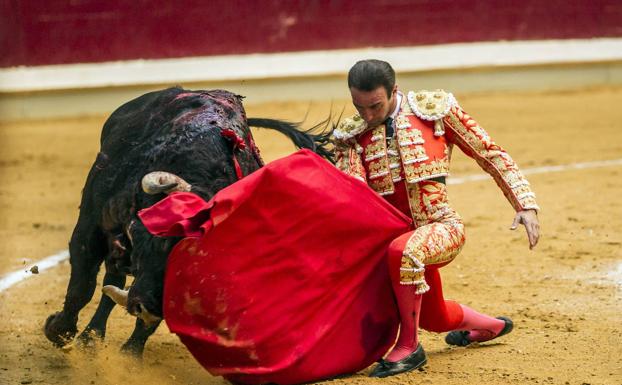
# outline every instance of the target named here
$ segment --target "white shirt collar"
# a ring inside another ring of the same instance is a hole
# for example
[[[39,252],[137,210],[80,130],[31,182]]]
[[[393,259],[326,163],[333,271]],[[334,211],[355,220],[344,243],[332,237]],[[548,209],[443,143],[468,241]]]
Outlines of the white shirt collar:
[[[396,94],[397,101],[396,106],[394,110],[390,115],[391,118],[394,119],[396,118],[399,112],[403,96],[403,95],[399,90]]]

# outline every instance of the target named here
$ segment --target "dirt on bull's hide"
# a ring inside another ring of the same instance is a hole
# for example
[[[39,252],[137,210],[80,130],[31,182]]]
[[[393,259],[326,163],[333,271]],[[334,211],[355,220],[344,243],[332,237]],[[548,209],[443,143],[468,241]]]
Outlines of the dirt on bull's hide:
[[[529,252],[524,231],[509,232],[513,211],[491,179],[449,186],[450,199],[467,224],[467,243],[460,256],[442,271],[446,296],[488,313],[513,317],[516,331],[495,342],[467,348],[448,348],[439,335],[423,332],[421,338],[430,359],[425,369],[386,380],[368,379],[366,371],[330,382],[345,385],[380,383],[419,384],[622,384],[622,333],[619,327],[622,311],[622,204],[618,198],[622,187],[622,165],[528,175],[541,207],[542,240],[536,251]],[[226,384],[221,378],[213,378],[199,366],[164,326],[148,341],[143,362],[134,361],[117,352],[133,328],[134,320],[117,307],[112,314],[105,343],[91,351],[53,348],[40,330],[47,315],[61,307],[69,273],[68,262],[44,271],[0,293],[0,384]],[[77,207],[85,177],[98,149],[99,132],[105,117],[41,122],[19,122],[0,125],[0,275],[20,269],[27,272],[39,259],[65,249],[78,212]],[[622,110],[616,104],[622,97],[622,87],[551,93],[514,93],[478,95],[457,95],[462,106],[512,155],[524,171],[534,167],[622,158]],[[307,113],[308,103],[247,104],[248,115],[297,120]],[[265,160],[269,161],[293,151],[293,146],[275,133],[257,130],[254,134]],[[475,163],[455,150],[452,171],[453,178],[481,172]],[[332,102],[312,103],[307,126],[325,118]],[[83,327],[96,305],[96,300],[84,310],[79,326]],[[353,111],[347,101],[332,103],[333,111],[347,105],[347,113]]]

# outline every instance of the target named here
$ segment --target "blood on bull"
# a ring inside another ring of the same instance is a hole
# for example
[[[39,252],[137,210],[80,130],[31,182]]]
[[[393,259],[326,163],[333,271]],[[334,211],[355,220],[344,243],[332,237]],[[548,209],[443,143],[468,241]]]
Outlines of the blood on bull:
[[[329,135],[299,131],[295,125],[280,120],[246,118],[240,96],[223,90],[191,91],[176,87],[146,94],[126,103],[113,112],[103,126],[100,142],[101,148],[89,173],[83,190],[78,219],[69,244],[71,273],[62,311],[49,316],[44,325],[45,336],[59,348],[71,341],[78,332],[77,325],[79,313],[93,297],[100,265],[105,264],[104,292],[95,313],[77,341],[88,346],[95,338],[104,338],[108,316],[117,302],[126,307],[128,312],[138,317],[132,334],[121,349],[141,356],[148,337],[155,331],[162,318],[163,280],[168,253],[180,238],[157,238],[148,233],[136,215],[139,210],[152,205],[173,191],[192,191],[207,201],[218,191],[260,168],[263,164],[248,125],[273,129],[287,135],[298,148],[308,148],[329,159],[331,154],[325,147]],[[134,275],[134,280],[128,291],[124,290],[127,275]]]

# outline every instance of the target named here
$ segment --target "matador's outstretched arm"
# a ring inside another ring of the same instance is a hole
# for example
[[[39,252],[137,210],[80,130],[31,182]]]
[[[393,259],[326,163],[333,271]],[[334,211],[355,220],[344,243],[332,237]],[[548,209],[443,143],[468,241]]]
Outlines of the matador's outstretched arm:
[[[488,173],[492,176],[516,211],[516,215],[510,229],[515,230],[519,224],[523,224],[527,232],[530,250],[537,244],[539,237],[539,223],[537,215],[538,206],[535,199],[535,195],[531,190],[529,183],[520,171],[514,161],[506,151],[495,143],[486,132],[476,121],[462,110],[458,105],[454,105],[444,119],[445,127],[448,127],[447,134],[449,140],[457,145],[464,153],[472,158]]]

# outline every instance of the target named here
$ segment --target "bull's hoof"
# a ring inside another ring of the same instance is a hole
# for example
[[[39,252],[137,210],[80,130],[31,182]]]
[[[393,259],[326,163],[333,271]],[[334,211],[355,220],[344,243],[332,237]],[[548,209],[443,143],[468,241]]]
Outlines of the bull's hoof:
[[[139,341],[132,340],[130,339],[121,346],[121,352],[130,356],[136,359],[142,359],[143,355],[144,347],[144,343],[140,343]]]
[[[96,347],[100,343],[104,340],[104,332],[100,330],[92,329],[87,327],[76,339],[76,343],[78,347],[85,349],[92,349]]]
[[[45,336],[57,347],[62,347],[71,341],[77,332],[76,322],[72,321],[68,322],[63,316],[63,312],[57,312],[57,313],[50,315],[45,322],[44,329]]]

